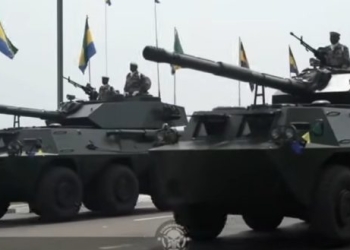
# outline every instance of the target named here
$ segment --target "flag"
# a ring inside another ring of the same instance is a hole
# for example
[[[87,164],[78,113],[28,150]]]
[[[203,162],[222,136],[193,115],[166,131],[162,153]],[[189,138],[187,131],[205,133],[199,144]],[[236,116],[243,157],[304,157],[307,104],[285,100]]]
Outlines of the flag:
[[[155,3],[160,4],[160,1],[159,0],[155,0]]]
[[[295,74],[299,74],[296,62],[290,46],[289,47],[289,60],[290,70],[290,74],[294,73]]]
[[[240,38],[239,39],[239,58],[240,66],[246,68],[250,69],[249,64],[244,47],[242,42]],[[252,83],[248,83],[250,84],[250,88],[252,92],[254,89],[254,84]]]
[[[106,5],[107,3],[110,7],[111,5],[111,0],[104,0],[106,1]]]
[[[16,54],[18,51],[19,50],[15,47],[7,36],[3,27],[1,23],[0,24],[0,52],[1,52],[6,56],[11,59],[13,59]]]
[[[79,67],[83,74],[84,74],[86,68],[91,57],[95,55],[96,53],[96,51],[92,36],[91,32],[89,28],[88,20],[88,16],[86,19],[86,21],[82,47],[79,64]]]
[[[184,53],[183,50],[178,33],[177,29],[175,27],[174,30],[174,52],[179,54],[183,54]],[[171,65],[172,74],[174,75],[176,71],[176,70],[180,69],[180,67],[175,65]]]

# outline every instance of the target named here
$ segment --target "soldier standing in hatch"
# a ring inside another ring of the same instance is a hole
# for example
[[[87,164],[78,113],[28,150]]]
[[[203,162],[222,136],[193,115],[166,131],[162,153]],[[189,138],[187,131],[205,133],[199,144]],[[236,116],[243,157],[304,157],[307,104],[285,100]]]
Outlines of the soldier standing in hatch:
[[[147,94],[151,86],[151,82],[149,78],[146,76],[138,72],[138,65],[135,63],[130,63],[130,70],[131,72],[127,74],[124,90],[125,93],[129,95],[146,94]]]
[[[325,54],[326,58],[327,66],[338,68],[348,68],[350,65],[349,51],[347,46],[344,45],[339,43],[340,38],[340,34],[336,32],[330,32],[330,37],[331,45],[325,47]]]
[[[114,95],[114,88],[108,84],[109,80],[109,78],[107,77],[102,77],[102,84],[104,84],[100,87],[99,92],[98,100],[105,101],[109,99],[110,97]]]

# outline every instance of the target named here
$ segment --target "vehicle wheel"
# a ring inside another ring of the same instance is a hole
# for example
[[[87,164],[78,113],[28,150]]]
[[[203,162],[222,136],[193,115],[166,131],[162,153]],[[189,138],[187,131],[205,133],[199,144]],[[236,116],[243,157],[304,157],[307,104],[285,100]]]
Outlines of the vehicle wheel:
[[[36,207],[34,202],[31,202],[28,204],[29,206],[30,213],[34,213],[40,216],[41,214],[37,207]]]
[[[150,195],[153,203],[156,208],[161,211],[167,211],[171,210],[171,207],[168,201],[167,200],[167,196],[165,195],[164,188],[165,188],[164,185],[161,185],[160,180],[161,180],[159,176],[158,178],[157,175],[153,173],[150,179],[151,190]]]
[[[86,195],[83,200],[83,203],[85,207],[91,211],[96,212],[102,211],[101,210],[101,208],[98,200],[97,197],[91,196]]]
[[[152,201],[154,205],[158,210],[163,211],[167,211],[171,210],[171,206],[170,205],[167,201],[165,197],[159,194],[153,193],[152,192],[151,197]]]
[[[131,213],[134,209],[136,205],[138,199],[139,193],[139,185],[138,180],[132,170],[127,167],[120,165],[116,165],[107,169],[100,178],[99,183],[99,188],[98,190],[101,208],[101,212],[105,214],[110,216],[127,214]]]
[[[36,197],[36,202],[35,207],[40,213],[41,218],[46,221],[61,221],[71,219],[77,215],[81,207],[83,190],[80,178],[76,174],[74,171],[64,167],[55,167],[45,174],[42,178],[39,184]]]
[[[227,215],[216,210],[198,206],[188,206],[180,208],[174,208],[174,218],[177,224],[181,225],[185,230],[185,235],[195,241],[207,241],[215,239],[222,231],[226,223]]]
[[[340,245],[344,243],[348,243],[350,240],[350,171],[347,167],[336,165],[327,167],[327,168],[322,175],[314,195],[314,203],[311,211],[310,226],[311,232],[318,238],[318,244],[325,245]]]
[[[275,214],[256,214],[242,215],[243,219],[248,226],[255,231],[266,232],[275,230],[281,223],[284,217],[284,216],[277,213]]]
[[[85,207],[91,211],[95,212],[99,212],[101,209],[100,203],[99,202],[99,198],[97,192],[97,188],[96,181],[91,182],[93,183],[88,184],[84,191],[83,203]]]
[[[7,212],[10,205],[10,202],[4,201],[0,201],[0,218],[2,218]]]

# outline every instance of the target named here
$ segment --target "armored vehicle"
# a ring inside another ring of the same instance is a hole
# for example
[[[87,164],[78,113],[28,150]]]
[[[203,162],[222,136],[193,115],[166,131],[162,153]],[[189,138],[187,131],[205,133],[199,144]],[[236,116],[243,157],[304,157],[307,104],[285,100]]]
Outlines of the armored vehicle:
[[[163,49],[146,46],[143,52],[144,59],[160,63],[167,63],[185,68],[193,69],[244,82],[250,82],[278,90],[272,99],[272,104],[260,105],[252,105],[248,107],[218,107],[210,111],[194,112],[180,140],[176,143],[150,149],[152,158],[157,163],[159,174],[164,182],[166,192],[171,203],[176,221],[186,229],[189,237],[195,240],[208,240],[216,238],[224,228],[228,214],[241,215],[248,226],[257,231],[270,231],[276,229],[285,217],[299,218],[309,224],[311,235],[316,236],[319,243],[344,243],[350,239],[350,87],[350,69],[338,69],[325,66],[317,66],[306,69],[294,78],[284,78],[258,72],[245,68],[183,54],[171,53]]]
[[[159,187],[154,165],[148,154],[148,149],[160,142],[172,127],[183,126],[187,125],[187,118],[183,107],[168,104],[161,102],[160,98],[147,95],[128,97],[117,93],[110,101],[86,101],[74,100],[75,96],[70,96],[69,101],[62,103],[60,108],[56,111],[48,111],[0,105],[0,114],[6,114],[27,117],[32,117],[45,120],[47,126],[37,127],[17,127],[0,130],[0,215],[4,216],[11,202],[27,202],[33,212],[41,216],[44,220],[53,221],[72,219],[79,211],[82,203],[89,209],[110,216],[131,213],[134,208],[140,194],[150,195],[156,207],[161,210],[170,209]]]

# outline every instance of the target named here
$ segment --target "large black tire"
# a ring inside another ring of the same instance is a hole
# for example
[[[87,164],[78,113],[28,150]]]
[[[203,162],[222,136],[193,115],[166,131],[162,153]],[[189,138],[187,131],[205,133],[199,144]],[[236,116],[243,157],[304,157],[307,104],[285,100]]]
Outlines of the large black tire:
[[[0,218],[2,218],[7,212],[10,205],[10,203],[6,201],[2,200],[0,200]]]
[[[214,240],[222,231],[225,226],[227,218],[226,214],[221,212],[216,209],[210,209],[206,207],[202,206],[186,206],[179,208],[174,208],[174,218],[177,224],[181,225],[185,230],[185,235],[194,241],[207,241]]]
[[[97,212],[101,211],[101,206],[98,195],[98,190],[97,181],[98,179],[97,178],[95,179],[85,187],[83,201],[84,206],[91,211],[96,212]]]
[[[262,232],[267,232],[275,230],[280,225],[283,220],[284,216],[278,213],[265,214],[263,213],[261,214],[252,214],[246,215],[245,213],[242,217],[245,222],[249,227],[255,231]]]
[[[98,190],[101,210],[102,213],[109,216],[121,215],[130,214],[134,209],[137,203],[139,194],[139,183],[137,178],[132,170],[125,166],[121,165],[115,165],[106,169],[104,173],[100,177]]]
[[[310,227],[311,231],[316,238],[318,245],[327,246],[334,246],[344,244],[350,242],[350,171],[347,167],[336,165],[328,166],[324,171],[320,179],[314,195],[314,203],[313,203],[310,215]]]
[[[99,201],[97,197],[91,196],[86,195],[85,197],[84,195],[83,203],[86,208],[93,212],[97,212],[101,211],[101,207],[99,203]]]
[[[62,221],[74,218],[78,213],[80,209],[82,201],[83,190],[81,181],[75,172],[70,169],[63,167],[53,167],[42,177],[38,187],[36,196],[35,207],[40,213],[41,218],[46,221]]]
[[[171,207],[167,199],[167,197],[165,193],[165,185],[162,185],[161,181],[162,181],[161,177],[153,170],[152,172],[151,170],[150,185],[150,195],[153,203],[156,208],[161,211],[170,211]]]
[[[157,209],[164,212],[165,211],[169,211],[171,210],[171,206],[170,205],[166,199],[166,197],[164,195],[154,192],[151,194],[151,198],[154,205]]]
[[[37,207],[36,208],[35,202],[31,202],[28,204],[29,206],[30,213],[35,213],[35,214],[40,216],[41,214],[41,213]]]

